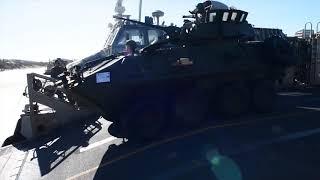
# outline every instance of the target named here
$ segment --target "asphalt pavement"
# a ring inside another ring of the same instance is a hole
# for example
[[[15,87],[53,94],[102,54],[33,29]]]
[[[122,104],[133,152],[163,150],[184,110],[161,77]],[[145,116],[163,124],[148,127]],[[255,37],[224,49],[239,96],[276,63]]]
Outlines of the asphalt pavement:
[[[80,123],[70,125],[60,129],[49,135],[23,144],[1,148],[0,153],[0,179],[132,179],[211,179],[215,180],[288,179],[320,179],[320,157],[318,153],[320,149],[319,139],[320,135],[320,94],[317,89],[308,89],[303,91],[285,92],[279,93],[278,103],[273,113],[265,114],[249,114],[244,117],[222,118],[212,117],[210,121],[198,127],[170,131],[156,141],[144,143],[124,140],[110,136],[107,131],[110,122],[100,119],[95,119]]]

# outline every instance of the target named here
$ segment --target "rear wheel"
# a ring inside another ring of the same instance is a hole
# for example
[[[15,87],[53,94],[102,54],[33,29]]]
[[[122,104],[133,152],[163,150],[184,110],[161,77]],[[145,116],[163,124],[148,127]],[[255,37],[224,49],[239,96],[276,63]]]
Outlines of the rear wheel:
[[[253,89],[252,96],[253,105],[254,109],[258,112],[264,113],[272,111],[276,98],[275,85],[273,81],[269,80],[263,80],[263,81],[256,83]]]
[[[159,100],[152,98],[148,98],[148,99],[134,105],[128,111],[125,116],[121,122],[123,127],[129,138],[144,140],[151,140],[160,136],[166,124],[166,112],[163,103]]]
[[[248,88],[243,84],[234,84],[230,85],[225,85],[225,86],[221,88],[219,95],[220,95],[219,100],[219,108],[222,113],[229,116],[234,116],[243,114],[247,112],[248,112],[250,103],[250,92]]]
[[[199,124],[203,121],[206,120],[208,111],[208,97],[206,97],[204,93],[199,90],[195,89],[192,89],[177,95],[174,107],[174,111],[175,119],[177,119],[179,123],[183,125],[184,126],[195,126]]]

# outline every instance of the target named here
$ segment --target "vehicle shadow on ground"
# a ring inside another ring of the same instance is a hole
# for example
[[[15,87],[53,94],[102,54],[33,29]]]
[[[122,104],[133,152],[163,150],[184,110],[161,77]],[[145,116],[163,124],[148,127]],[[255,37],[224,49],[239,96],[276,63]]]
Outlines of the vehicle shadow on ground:
[[[93,117],[89,120],[81,121],[81,123],[78,122],[69,124],[62,128],[55,131],[51,134],[47,135],[45,138],[41,138],[40,143],[30,144],[26,147],[22,145],[17,145],[16,148],[19,149],[29,149],[29,152],[32,153],[32,159],[31,157],[30,162],[37,161],[40,169],[41,176],[48,174],[62,163],[72,154],[78,150],[79,148],[88,146],[89,139],[99,132],[102,128],[102,124],[98,121],[100,117]],[[69,133],[62,133],[67,131]]]
[[[197,179],[215,179],[214,174],[212,171],[209,161],[201,157],[196,153],[192,154],[195,156],[190,156],[190,151],[184,151],[186,147],[182,143],[173,145],[170,144],[164,148],[165,147],[160,147],[154,146],[150,143],[139,143],[128,140],[130,141],[119,145],[110,145],[107,151],[104,155],[98,168],[93,177],[96,180],[100,180],[108,178],[113,179],[166,179],[174,177],[177,179]]]
[[[207,121],[200,125],[192,127],[177,127],[177,125],[170,126],[164,135],[152,141],[130,140],[117,145],[115,144],[110,145],[104,155],[97,169],[84,175],[83,178],[94,179],[98,180],[107,178],[114,179],[170,179],[170,178],[187,180],[188,179],[216,179],[217,171],[211,161],[214,158],[222,158],[230,163],[232,167],[228,167],[234,172],[230,178],[236,180],[240,180],[239,171],[230,158],[220,155],[217,147],[225,144],[225,141],[230,140],[230,136],[219,130],[214,132],[216,136],[211,136],[211,132],[204,130],[209,127],[221,126],[221,124],[237,122],[230,117],[210,116]],[[220,139],[212,140],[212,137],[218,137],[219,135]],[[216,144],[211,146],[210,142]]]
[[[262,132],[269,132],[268,138],[279,136],[286,131],[279,128],[284,121],[278,122],[274,117],[285,119],[290,119],[290,114],[317,113],[319,110],[299,108],[303,106],[310,107],[319,105],[314,102],[318,96],[311,94],[296,93],[284,93],[279,96],[279,102],[273,112],[265,114],[258,114],[250,113],[246,116],[235,121],[234,118],[210,117],[218,121],[205,123],[199,127],[191,128],[181,128],[179,132],[171,133],[162,139],[181,135],[197,129],[218,126],[228,123],[233,124],[237,124],[243,121],[251,121],[256,123],[258,128],[252,129],[243,133],[233,134],[227,133],[222,129],[216,129],[205,135],[201,138],[194,138],[191,136],[183,140],[179,140],[179,143],[174,143],[170,141],[164,143],[166,146],[161,146],[157,143],[128,141],[119,145],[110,145],[103,157],[99,166],[90,174],[97,180],[106,178],[115,179],[135,179],[141,177],[151,179],[166,179],[170,178],[179,179],[217,179],[221,170],[226,168],[217,165],[218,160],[224,159],[227,169],[232,170],[230,179],[241,179],[241,174],[238,166],[234,163],[243,164],[255,170],[256,160],[260,156],[264,157],[264,154],[256,152],[252,153],[248,156],[246,152],[248,148],[246,145],[237,151],[245,154],[245,157],[250,157],[252,162],[243,163],[247,161],[236,162],[234,157],[225,155],[220,156],[218,151],[225,152],[231,152],[228,154],[238,155],[234,148],[242,145],[240,140],[246,140],[254,142],[256,137],[251,134],[260,134],[258,137],[264,138]],[[303,128],[298,124],[292,124],[293,127],[288,126],[288,130]],[[215,145],[207,151],[205,146],[208,141]],[[263,129],[265,123],[270,123],[268,128]],[[305,124],[306,128],[312,129],[311,124]],[[206,158],[208,154],[215,157]],[[231,132],[238,132],[237,128]],[[268,155],[274,153],[267,151]],[[256,177],[257,174],[249,175],[251,176]],[[215,138],[206,139],[211,136]],[[156,141],[164,142],[161,139]],[[92,178],[89,174],[88,177]]]
[[[296,121],[292,125],[288,125],[283,129],[267,128],[263,128],[265,124],[273,125],[267,122],[253,124],[255,125],[216,129],[197,135],[166,142],[162,140],[158,143],[138,143],[134,141],[129,141],[119,145],[110,145],[104,155],[99,166],[94,171],[88,170],[91,174],[85,174],[88,179],[94,178],[95,180],[106,179],[177,179],[185,180],[190,179],[230,179],[234,180],[251,179],[279,179],[279,177],[289,177],[283,179],[294,179],[296,175],[303,179],[303,177],[316,177],[314,172],[308,173],[308,169],[315,169],[314,157],[318,157],[316,153],[312,153],[312,149],[318,149],[318,136],[310,138],[313,143],[306,143],[303,137],[281,142],[275,142],[284,137],[291,131],[296,131],[298,132],[319,127],[319,124],[314,120],[310,125],[302,125]],[[307,162],[308,168],[302,168],[292,174],[290,173],[290,169],[294,169]],[[311,155],[306,158],[303,152]],[[307,144],[309,148],[304,150]],[[281,123],[278,127],[283,127]],[[267,172],[277,172],[275,174]],[[262,176],[264,174],[268,175],[266,177]]]
[[[112,144],[108,148],[95,172],[89,172],[95,174],[85,174],[84,178],[99,180],[108,178],[113,179],[152,179],[156,180],[165,179],[179,179],[183,180],[194,179],[222,179],[228,177],[224,179],[241,180],[241,173],[239,168],[233,158],[219,153],[231,148],[226,142],[234,140],[231,136],[225,133],[224,130],[205,131],[201,132],[198,130],[210,126],[214,126],[220,124],[220,122],[208,122],[198,127],[182,128],[176,129],[176,132],[169,131],[166,135],[152,142],[144,141],[130,140],[119,145]],[[217,165],[217,161],[224,162]],[[227,121],[227,119],[221,119],[221,121]],[[228,171],[224,171],[225,167]]]

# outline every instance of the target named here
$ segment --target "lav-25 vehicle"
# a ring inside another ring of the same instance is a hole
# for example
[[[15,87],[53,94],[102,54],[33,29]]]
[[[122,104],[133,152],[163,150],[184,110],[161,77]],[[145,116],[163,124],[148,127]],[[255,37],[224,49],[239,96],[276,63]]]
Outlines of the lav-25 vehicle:
[[[20,141],[20,135],[28,139],[43,135],[71,121],[80,121],[93,116],[102,116],[113,123],[109,128],[110,134],[119,137],[150,139],[157,137],[168,127],[196,126],[203,121],[215,119],[209,115],[222,114],[229,116],[239,116],[251,110],[259,112],[267,112],[271,110],[274,104],[275,96],[274,81],[281,78],[285,66],[294,63],[295,55],[287,40],[282,37],[276,36],[269,37],[262,41],[256,41],[254,29],[246,20],[248,13],[244,11],[229,8],[221,3],[216,7],[216,2],[207,1],[204,3],[200,3],[195,10],[191,11],[191,15],[187,16],[184,24],[181,28],[174,26],[163,27],[131,20],[120,17],[115,18],[162,31],[166,33],[159,41],[144,48],[138,53],[133,56],[121,56],[113,55],[101,59],[99,64],[92,64],[87,68],[81,70],[69,72],[59,80],[36,74],[28,74],[28,90],[25,94],[30,99],[18,123],[15,135],[9,138],[5,144]]]
[[[174,26],[164,27],[146,24],[131,20],[126,20],[131,22],[166,31],[166,38],[141,50],[139,54],[132,56],[111,57],[106,61],[83,72],[81,77],[71,89],[72,92],[88,99],[102,109],[103,118],[113,122],[112,128],[117,129],[123,133],[125,137],[153,138],[160,134],[164,128],[173,124],[180,126],[185,126],[195,125],[206,119],[210,119],[208,115],[216,109],[223,114],[235,116],[240,115],[252,109],[259,112],[266,112],[271,110],[275,99],[274,81],[282,75],[283,68],[293,60],[293,52],[288,41],[280,37],[274,36],[263,41],[254,41],[254,28],[246,20],[248,13],[244,11],[233,9],[223,6],[216,7],[211,1],[200,3],[195,10],[191,11],[191,15],[185,17],[184,25],[180,28]]]

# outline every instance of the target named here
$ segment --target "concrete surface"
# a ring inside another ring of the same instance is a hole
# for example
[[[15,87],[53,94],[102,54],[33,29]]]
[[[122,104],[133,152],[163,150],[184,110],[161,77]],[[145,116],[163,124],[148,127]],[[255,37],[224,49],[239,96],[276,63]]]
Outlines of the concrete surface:
[[[320,159],[319,153],[320,124],[319,120],[320,110],[320,96],[317,89],[310,89],[299,92],[287,92],[279,93],[279,101],[273,113],[267,114],[250,114],[245,117],[228,119],[217,118],[198,127],[190,129],[171,130],[157,141],[148,143],[141,143],[130,141],[124,142],[120,139],[110,136],[106,130],[111,123],[102,119],[90,120],[86,122],[73,124],[58,130],[47,136],[22,144],[0,149],[0,179],[112,179],[197,179],[237,180],[276,179],[319,179]]]

